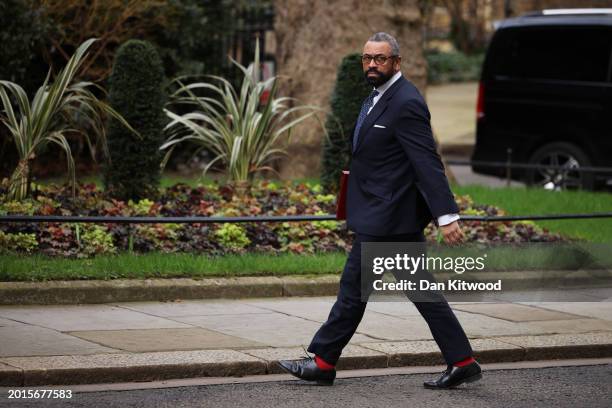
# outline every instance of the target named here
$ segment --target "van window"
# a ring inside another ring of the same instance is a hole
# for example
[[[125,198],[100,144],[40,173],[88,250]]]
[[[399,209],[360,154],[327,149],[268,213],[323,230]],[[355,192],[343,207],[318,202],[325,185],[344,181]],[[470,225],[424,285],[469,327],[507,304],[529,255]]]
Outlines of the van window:
[[[612,29],[601,27],[584,28],[580,27],[556,27],[532,27],[502,30],[496,34],[491,48],[490,73],[495,77],[500,77],[561,80],[590,81],[602,82],[608,80],[608,70],[612,41]]]

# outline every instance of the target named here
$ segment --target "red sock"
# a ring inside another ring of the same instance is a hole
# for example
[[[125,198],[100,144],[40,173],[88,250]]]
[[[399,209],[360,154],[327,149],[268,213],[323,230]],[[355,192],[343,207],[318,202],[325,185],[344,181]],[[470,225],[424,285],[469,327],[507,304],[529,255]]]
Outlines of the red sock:
[[[324,370],[331,370],[335,368],[335,366],[330,364],[326,362],[322,359],[319,356],[315,355],[315,362],[319,369]]]
[[[473,357],[469,357],[452,365],[458,367],[462,367],[470,364],[476,361]]]

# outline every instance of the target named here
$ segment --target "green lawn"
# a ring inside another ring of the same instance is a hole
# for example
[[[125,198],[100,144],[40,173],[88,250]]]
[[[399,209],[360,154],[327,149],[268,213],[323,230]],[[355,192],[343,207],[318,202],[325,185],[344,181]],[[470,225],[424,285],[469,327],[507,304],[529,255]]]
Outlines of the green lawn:
[[[326,274],[338,274],[342,271],[347,255],[342,252],[301,255],[288,253],[279,255],[259,254],[230,255],[212,258],[205,255],[178,253],[161,253],[104,255],[88,259],[76,259],[54,258],[41,255],[26,256],[10,254],[0,255],[0,281],[101,280],[122,279],[175,278],[195,278],[254,276],[284,276],[289,275],[312,276]],[[607,244],[564,244],[558,245],[541,243],[524,246],[495,246],[484,249],[479,246],[464,246],[457,248],[429,245],[428,256],[440,260],[434,261],[428,269],[448,273],[457,267],[458,272],[479,273],[475,261],[468,265],[465,261],[466,257],[481,261],[486,267],[486,271],[549,270],[612,269],[612,255]],[[455,259],[454,266],[446,264],[448,257]],[[516,256],[517,250],[521,252],[521,257]]]
[[[265,254],[253,254],[237,255],[212,258],[203,255],[167,253],[132,254],[124,253],[114,256],[100,256],[89,259],[77,259],[53,258],[41,255],[28,256],[4,254],[0,256],[0,281],[31,281],[97,279],[124,279],[169,278],[184,277],[199,278],[233,276],[315,275],[339,273],[342,269],[347,255],[341,252],[312,255],[282,254],[277,256]]]
[[[564,191],[558,192],[526,188],[493,188],[475,185],[453,186],[453,192],[461,195],[466,194],[470,195],[475,203],[489,204],[504,208],[509,215],[537,215],[571,213],[581,213],[612,212],[612,194],[605,192]],[[612,243],[612,218],[606,219],[579,219],[544,221],[540,221],[536,223],[554,232],[558,232],[569,236],[586,239],[595,242],[601,242]]]

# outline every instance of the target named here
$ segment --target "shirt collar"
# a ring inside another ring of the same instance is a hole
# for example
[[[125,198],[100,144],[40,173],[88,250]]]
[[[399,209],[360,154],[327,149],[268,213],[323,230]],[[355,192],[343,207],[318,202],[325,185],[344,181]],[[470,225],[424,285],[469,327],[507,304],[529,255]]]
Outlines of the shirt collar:
[[[402,76],[401,71],[399,71],[393,75],[388,81],[376,88],[374,89],[379,92],[379,96],[383,96],[382,95],[387,89],[391,87],[391,85],[395,82]]]

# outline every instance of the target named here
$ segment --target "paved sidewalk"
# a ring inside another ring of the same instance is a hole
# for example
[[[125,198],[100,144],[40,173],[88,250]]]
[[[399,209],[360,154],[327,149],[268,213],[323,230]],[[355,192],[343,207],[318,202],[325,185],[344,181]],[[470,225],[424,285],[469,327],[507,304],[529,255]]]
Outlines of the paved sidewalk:
[[[295,297],[233,300],[197,300],[166,302],[139,302],[86,305],[0,306],[0,385],[22,386],[127,381],[145,381],[202,376],[237,376],[278,373],[276,360],[303,357],[303,349],[329,313],[334,297]],[[579,294],[586,302],[527,303],[457,303],[452,305],[482,362],[495,362],[546,359],[612,357],[612,292],[608,289],[580,289]],[[410,302],[370,302],[365,317],[339,363],[339,368],[346,369],[438,364],[443,362],[426,324]]]
[[[465,83],[454,83],[428,86],[426,96],[431,115],[432,128],[439,142],[443,149],[454,146],[458,147],[462,146],[469,150],[475,144],[476,112],[476,103],[478,91],[478,82],[467,82]]]

